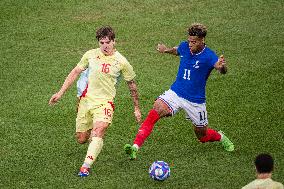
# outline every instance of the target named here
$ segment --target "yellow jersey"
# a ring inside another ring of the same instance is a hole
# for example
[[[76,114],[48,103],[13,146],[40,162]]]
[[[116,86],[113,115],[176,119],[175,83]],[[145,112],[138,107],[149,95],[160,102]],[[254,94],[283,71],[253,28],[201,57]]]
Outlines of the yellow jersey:
[[[241,189],[284,189],[284,187],[281,183],[274,181],[270,178],[266,178],[268,179],[256,179],[248,184]]]
[[[92,104],[95,104],[111,101],[115,98],[116,92],[116,86],[121,76],[123,76],[124,80],[129,81],[133,80],[136,75],[132,67],[124,56],[122,56],[117,50],[113,55],[109,56],[104,55],[99,48],[90,50],[85,53],[80,61],[77,65],[78,66],[83,69],[89,69],[88,82],[88,86],[85,98],[87,100]]]

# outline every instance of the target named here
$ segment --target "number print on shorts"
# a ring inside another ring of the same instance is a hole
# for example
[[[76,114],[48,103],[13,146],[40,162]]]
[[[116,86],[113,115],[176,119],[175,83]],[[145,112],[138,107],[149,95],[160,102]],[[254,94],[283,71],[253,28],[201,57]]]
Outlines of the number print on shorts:
[[[109,117],[111,117],[111,109],[104,108],[104,112],[106,116],[107,115]]]
[[[198,112],[200,117],[200,121],[202,121],[206,120],[206,112],[204,111],[200,112]]]
[[[190,80],[190,70],[188,69],[184,69],[184,74],[183,79],[188,80]]]

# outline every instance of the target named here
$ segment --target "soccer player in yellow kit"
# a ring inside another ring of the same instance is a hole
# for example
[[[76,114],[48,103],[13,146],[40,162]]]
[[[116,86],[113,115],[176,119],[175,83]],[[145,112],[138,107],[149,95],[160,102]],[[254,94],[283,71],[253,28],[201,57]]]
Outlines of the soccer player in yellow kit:
[[[114,109],[113,101],[116,94],[116,86],[119,78],[122,74],[127,83],[134,103],[134,112],[137,123],[141,121],[141,112],[139,107],[137,87],[134,80],[135,74],[132,67],[124,56],[121,55],[115,48],[115,34],[112,28],[108,26],[100,28],[96,32],[96,37],[99,43],[100,48],[89,50],[83,56],[81,60],[73,70],[68,75],[60,90],[51,97],[49,104],[52,105],[59,101],[59,100],[65,92],[74,82],[83,70],[89,69],[87,90],[81,98],[76,119],[76,135],[78,143],[85,143],[90,137],[90,141],[86,156],[83,164],[78,175],[82,177],[85,177],[89,175],[90,168],[96,159],[103,146],[103,138],[108,127],[112,121]]]
[[[243,189],[284,189],[284,187],[282,183],[272,180],[272,174],[274,167],[274,160],[272,156],[269,154],[264,153],[257,155],[254,162],[256,170],[256,179],[245,186],[241,188]]]

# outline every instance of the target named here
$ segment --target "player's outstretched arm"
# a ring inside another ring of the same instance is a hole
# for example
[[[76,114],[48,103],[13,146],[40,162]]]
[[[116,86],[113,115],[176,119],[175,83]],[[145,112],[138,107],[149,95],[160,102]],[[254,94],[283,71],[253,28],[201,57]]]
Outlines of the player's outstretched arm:
[[[158,44],[157,47],[157,51],[159,51],[161,53],[166,53],[176,55],[178,55],[177,48],[177,47],[168,48],[166,45],[162,44]]]
[[[222,74],[226,74],[227,72],[227,67],[225,59],[223,55],[221,55],[215,65],[214,64],[215,69],[216,69]]]
[[[60,101],[59,100],[66,91],[73,83],[77,78],[79,74],[83,71],[80,67],[76,66],[69,74],[66,78],[60,90],[51,97],[49,101],[49,105],[54,105],[56,102]]]
[[[137,86],[134,80],[132,80],[127,82],[131,95],[134,105],[134,113],[136,120],[140,125],[141,122],[141,113],[139,105],[139,100],[138,95]]]

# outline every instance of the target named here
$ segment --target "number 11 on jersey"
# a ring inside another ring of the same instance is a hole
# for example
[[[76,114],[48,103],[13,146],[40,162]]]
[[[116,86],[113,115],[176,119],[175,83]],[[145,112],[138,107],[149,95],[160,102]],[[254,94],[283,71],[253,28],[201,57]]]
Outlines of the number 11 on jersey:
[[[183,79],[191,80],[190,79],[190,70],[188,69],[184,69],[184,74]]]

